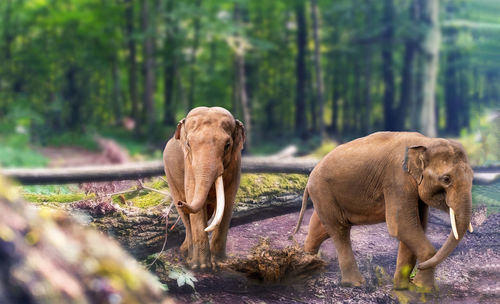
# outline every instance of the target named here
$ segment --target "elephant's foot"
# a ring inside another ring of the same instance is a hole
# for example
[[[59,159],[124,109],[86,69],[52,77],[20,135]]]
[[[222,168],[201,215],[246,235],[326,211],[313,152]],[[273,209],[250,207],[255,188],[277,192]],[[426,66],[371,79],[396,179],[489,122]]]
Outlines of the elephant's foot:
[[[413,279],[412,282],[414,286],[415,286],[417,291],[422,292],[432,292],[436,290],[437,289],[435,283],[434,278],[434,274],[435,270],[436,269],[432,268],[430,269],[422,270],[418,271],[416,275]]]
[[[223,265],[226,260],[226,256],[225,253],[217,254],[219,253],[212,253],[212,263],[214,267],[215,268],[219,268]]]
[[[359,272],[355,272],[342,275],[341,285],[345,287],[359,287],[363,285],[364,285],[365,281],[364,279]]]
[[[394,289],[399,290],[404,290],[408,289],[410,285],[410,281],[409,278],[406,278],[401,277],[397,278],[394,278]]]
[[[393,282],[394,284],[394,289],[398,290],[402,290],[407,289],[410,287],[410,275],[413,269],[414,265],[408,264],[405,265],[397,268],[395,273]]]
[[[196,250],[196,248],[194,248],[192,258],[188,260],[188,264],[191,269],[195,270],[199,269],[200,270],[209,270],[213,268],[212,261],[211,263],[210,251],[208,250]]]

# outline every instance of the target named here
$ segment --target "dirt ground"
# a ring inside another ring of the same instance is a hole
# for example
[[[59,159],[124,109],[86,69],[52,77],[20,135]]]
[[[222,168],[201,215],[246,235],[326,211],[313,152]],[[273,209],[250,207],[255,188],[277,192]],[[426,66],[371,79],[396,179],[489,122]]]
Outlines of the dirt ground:
[[[225,270],[221,270],[211,273],[194,273],[197,279],[195,292],[189,287],[177,288],[173,282],[169,284],[170,292],[182,303],[414,303],[418,302],[435,303],[499,303],[500,285],[500,213],[484,219],[476,220],[474,233],[468,233],[454,252],[438,267],[436,271],[438,290],[435,294],[422,294],[406,291],[392,291],[392,276],[395,269],[398,242],[388,235],[385,223],[374,225],[353,227],[351,237],[356,258],[361,271],[367,282],[366,286],[359,288],[340,287],[340,274],[333,242],[329,239],[323,243],[320,252],[321,257],[328,263],[324,272],[314,275],[307,279],[287,284],[265,285],[251,281],[237,273]],[[253,246],[263,237],[268,237],[277,249],[294,244],[289,238],[298,217],[298,213],[292,213],[232,228],[229,233],[227,248],[230,258],[246,257]],[[427,235],[436,248],[440,247],[450,232],[448,215],[437,211],[432,211]],[[313,209],[309,209],[306,214],[304,223],[296,239],[302,245],[307,232],[307,225]],[[173,249],[166,253],[174,259],[179,253]]]
[[[454,252],[444,262],[439,265],[436,272],[438,291],[433,294],[420,294],[407,291],[392,291],[392,278],[395,268],[398,242],[388,235],[385,223],[374,225],[353,227],[351,237],[356,258],[362,274],[366,280],[366,286],[359,288],[340,287],[340,273],[333,243],[330,239],[323,243],[319,254],[327,263],[325,271],[305,279],[286,284],[263,285],[252,281],[240,274],[225,269],[212,272],[196,272],[195,290],[188,286],[180,288],[173,282],[169,282],[170,294],[181,303],[415,303],[419,302],[434,303],[500,303],[500,213],[487,217],[484,212],[473,218],[474,233],[468,233]],[[241,225],[230,229],[227,246],[227,251],[230,258],[245,258],[262,237],[267,237],[276,248],[281,248],[295,244],[290,238],[298,217],[298,212]],[[108,163],[101,152],[91,152],[76,148],[47,148],[42,152],[53,161],[49,164],[56,167],[94,163]],[[440,247],[450,232],[448,215],[432,209],[427,235],[436,248]],[[313,209],[309,209],[306,213],[301,230],[296,237],[298,244],[302,245],[307,232],[307,225]],[[165,253],[168,259],[173,262],[178,261],[179,254],[177,249],[170,249]],[[124,182],[123,188],[130,186],[128,182]]]

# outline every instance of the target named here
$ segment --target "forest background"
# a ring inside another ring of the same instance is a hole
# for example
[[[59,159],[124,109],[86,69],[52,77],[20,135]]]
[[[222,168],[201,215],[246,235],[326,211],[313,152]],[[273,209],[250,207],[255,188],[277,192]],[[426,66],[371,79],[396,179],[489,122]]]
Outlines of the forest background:
[[[465,144],[474,165],[498,164],[500,143],[498,112],[500,105],[500,3],[496,0],[332,0],[183,0],[0,0],[0,163],[4,166],[44,166],[47,161],[37,148],[45,146],[79,146],[89,149],[98,149],[96,135],[115,139],[131,153],[156,158],[178,122],[192,108],[198,106],[223,106],[245,123],[247,134],[246,153],[257,154],[272,153],[293,142],[303,154],[318,149],[328,151],[337,144],[380,130],[415,130],[427,135],[459,138]]]

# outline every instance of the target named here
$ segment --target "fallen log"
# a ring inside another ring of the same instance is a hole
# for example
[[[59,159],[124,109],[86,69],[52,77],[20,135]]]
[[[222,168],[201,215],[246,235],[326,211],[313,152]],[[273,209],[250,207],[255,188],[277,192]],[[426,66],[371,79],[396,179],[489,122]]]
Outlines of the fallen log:
[[[123,248],[127,250],[131,255],[140,260],[160,251],[165,240],[166,226],[166,220],[164,216],[165,205],[146,209],[132,207],[122,208],[109,208],[107,212],[94,212],[90,209],[80,209],[76,203],[62,208],[75,217],[83,224],[93,226],[117,240]],[[279,196],[270,196],[269,200],[246,210],[236,210],[233,214],[230,227],[234,227],[268,218],[299,211],[301,207],[301,195],[295,194],[279,194]],[[179,222],[173,230],[169,230],[177,220],[177,215],[173,215],[169,218],[168,227],[168,239],[166,248],[178,247],[184,239],[184,226]]]
[[[106,181],[131,180],[141,179],[149,177],[160,176],[164,175],[163,164],[161,161],[150,161],[148,162],[139,162],[120,165],[93,166],[58,168],[16,168],[4,169],[0,171],[3,175],[16,180],[20,183],[26,185],[61,184]],[[243,157],[242,164],[242,173],[286,173],[309,174],[318,162],[317,160],[309,159],[290,158],[282,159],[259,157]],[[478,167],[474,168],[474,183],[481,184],[486,184],[495,182],[500,180],[500,167]]]

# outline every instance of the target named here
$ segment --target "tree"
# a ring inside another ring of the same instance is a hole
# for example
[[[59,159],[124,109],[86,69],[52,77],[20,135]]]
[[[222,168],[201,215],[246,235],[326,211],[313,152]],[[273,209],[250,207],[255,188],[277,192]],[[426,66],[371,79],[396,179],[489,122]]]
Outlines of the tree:
[[[136,49],[136,43],[134,37],[134,0],[124,0],[125,4],[125,19],[126,27],[125,25],[127,39],[128,53],[128,65],[129,71],[128,80],[129,96],[131,103],[131,115],[137,123],[140,119],[139,104],[137,94],[138,90],[137,89],[137,72]]]
[[[314,49],[314,56],[316,79],[316,83],[317,97],[319,105],[319,130],[321,141],[322,141],[325,134],[324,117],[324,92],[322,76],[321,69],[320,51],[319,32],[318,8],[317,4],[317,0],[311,0],[311,16],[313,23]]]
[[[166,125],[175,125],[175,107],[173,98],[174,88],[174,84],[177,73],[177,54],[178,42],[177,38],[178,30],[176,22],[173,17],[173,12],[175,0],[168,0],[165,11],[166,15],[167,30],[166,31],[166,38],[164,42],[164,108],[163,123]]]
[[[438,59],[441,40],[439,20],[439,0],[419,0],[421,15],[421,22],[425,25],[426,31],[424,38],[420,43],[420,47],[422,59],[421,89],[422,93],[422,107],[420,113],[420,123],[419,130],[425,135],[433,137],[437,136],[436,107],[436,102],[435,98],[438,67]]]
[[[383,101],[385,129],[391,131],[396,130],[395,119],[393,112],[395,90],[393,68],[393,51],[392,53],[394,30],[393,26],[394,13],[393,0],[385,0],[384,5],[384,13],[383,15],[385,26],[383,37],[382,56],[383,61],[382,66],[382,70],[384,82],[384,97]]]
[[[297,51],[298,49],[296,60],[296,88],[295,111],[295,132],[298,137],[305,138],[307,127],[307,122],[305,112],[306,108],[305,107],[306,69],[305,59],[306,57],[307,30],[305,12],[305,6],[303,0],[298,0],[295,8],[297,21]]]
[[[149,1],[142,1],[141,12],[141,19],[142,31],[144,36],[143,41],[143,58],[144,80],[143,98],[145,115],[144,118],[147,126],[151,127],[156,121],[156,117],[154,101],[155,79],[155,68],[154,45],[154,30],[153,26],[154,14],[151,14],[149,5]]]
[[[241,107],[243,114],[244,123],[246,132],[245,149],[246,153],[251,153],[252,145],[252,125],[250,105],[248,99],[247,91],[246,86],[247,86],[245,66],[245,53],[247,46],[244,40],[239,34],[237,34],[234,48],[235,52],[236,60],[238,84],[237,86],[239,90],[239,98],[241,102]],[[241,12],[238,3],[235,3],[234,10],[234,18],[236,23],[239,24],[241,23]]]
[[[196,81],[196,66],[197,54],[200,41],[201,18],[200,13],[201,4],[201,0],[195,0],[195,16],[193,21],[194,25],[193,24],[194,30],[194,37],[192,42],[191,53],[191,57],[189,61],[190,68],[189,81],[189,88],[187,110],[191,110],[194,106],[194,102]]]

